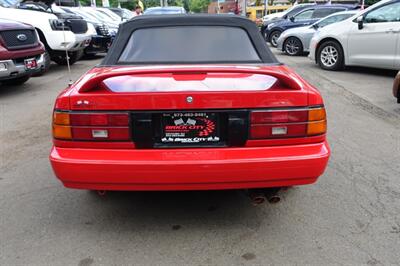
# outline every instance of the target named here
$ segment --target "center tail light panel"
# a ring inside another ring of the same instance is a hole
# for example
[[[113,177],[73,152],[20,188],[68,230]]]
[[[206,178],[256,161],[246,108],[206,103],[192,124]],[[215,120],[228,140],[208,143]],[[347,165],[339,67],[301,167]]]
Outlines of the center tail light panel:
[[[221,118],[218,127],[225,128],[220,132],[227,132],[219,135],[222,141],[218,142],[220,147],[223,142],[224,146],[245,146],[255,141],[272,141],[307,138],[311,141],[312,137],[325,135],[327,128],[326,114],[323,105],[304,108],[298,108],[254,110],[249,109],[237,110],[213,110]],[[161,131],[161,127],[156,124],[161,122],[154,118],[165,112],[139,112],[87,111],[83,112],[71,111],[63,111],[55,110],[53,117],[53,135],[55,140],[70,141],[103,142],[119,142],[134,143],[137,148],[157,148],[155,140]],[[274,143],[264,143],[255,142],[262,146],[269,145]]]

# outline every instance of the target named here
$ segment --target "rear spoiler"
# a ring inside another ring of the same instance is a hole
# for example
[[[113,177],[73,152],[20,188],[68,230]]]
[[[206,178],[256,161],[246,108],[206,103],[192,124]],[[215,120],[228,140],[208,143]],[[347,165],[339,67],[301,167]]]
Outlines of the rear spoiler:
[[[103,80],[114,77],[129,75],[161,74],[166,73],[182,74],[189,73],[233,73],[254,74],[269,75],[277,79],[288,88],[299,90],[303,89],[303,86],[298,77],[288,72],[270,67],[235,66],[231,67],[222,66],[204,67],[206,66],[194,67],[193,66],[187,67],[162,67],[152,66],[150,67],[120,67],[116,68],[108,67],[99,67],[91,70],[73,85],[79,92],[87,92],[96,89]]]

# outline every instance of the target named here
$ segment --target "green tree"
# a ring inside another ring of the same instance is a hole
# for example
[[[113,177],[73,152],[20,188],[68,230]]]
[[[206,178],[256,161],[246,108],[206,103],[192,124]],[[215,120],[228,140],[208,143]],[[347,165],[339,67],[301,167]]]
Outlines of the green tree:
[[[191,12],[200,13],[202,13],[207,12],[208,8],[209,3],[210,5],[210,0],[190,0],[189,4],[188,5]]]
[[[365,4],[369,6],[374,4],[380,1],[381,0],[365,0]]]

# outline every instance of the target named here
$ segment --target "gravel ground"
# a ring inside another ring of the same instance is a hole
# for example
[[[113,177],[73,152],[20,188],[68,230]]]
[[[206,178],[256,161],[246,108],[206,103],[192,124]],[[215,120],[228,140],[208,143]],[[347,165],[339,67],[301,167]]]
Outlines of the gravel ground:
[[[322,92],[327,105],[329,124],[329,139],[332,149],[332,156],[327,171],[315,185],[296,187],[281,193],[282,201],[275,205],[265,204],[255,207],[250,204],[248,198],[240,191],[186,192],[113,192],[102,198],[91,192],[65,189],[53,175],[48,160],[48,155],[51,144],[50,128],[52,108],[55,98],[69,81],[64,67],[53,66],[46,76],[31,79],[21,87],[0,88],[0,265],[278,265],[297,264],[301,265],[352,264],[385,265],[400,264],[400,122],[400,109],[391,95],[391,86],[395,72],[353,68],[345,72],[327,72],[319,69],[305,57],[290,58],[277,53],[279,59],[295,69]],[[73,66],[72,80],[77,78],[101,59],[80,61]]]

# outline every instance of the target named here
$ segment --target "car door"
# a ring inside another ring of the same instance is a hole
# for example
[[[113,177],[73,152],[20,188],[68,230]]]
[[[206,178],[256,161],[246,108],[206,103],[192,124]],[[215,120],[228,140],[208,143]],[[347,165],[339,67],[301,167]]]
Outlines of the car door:
[[[395,63],[395,69],[396,69],[400,70],[400,32],[398,33],[397,34],[397,49]]]
[[[374,9],[363,15],[362,20],[362,27],[360,30],[355,20],[348,34],[347,65],[355,65],[385,68],[391,68],[395,67],[396,55],[398,52],[398,38],[400,30],[400,1],[385,4]]]

